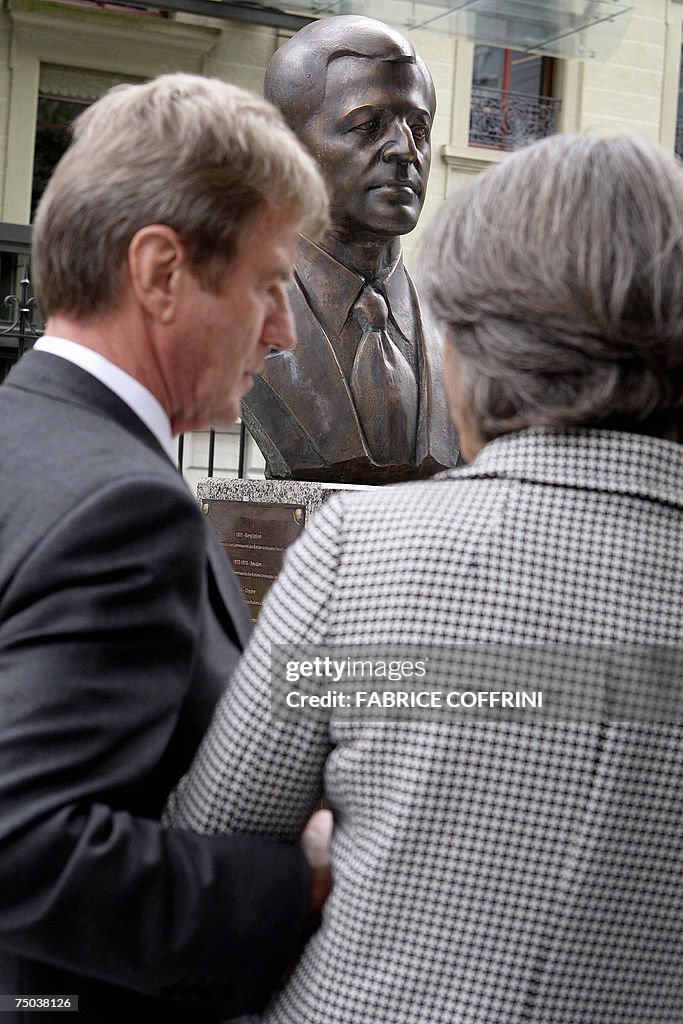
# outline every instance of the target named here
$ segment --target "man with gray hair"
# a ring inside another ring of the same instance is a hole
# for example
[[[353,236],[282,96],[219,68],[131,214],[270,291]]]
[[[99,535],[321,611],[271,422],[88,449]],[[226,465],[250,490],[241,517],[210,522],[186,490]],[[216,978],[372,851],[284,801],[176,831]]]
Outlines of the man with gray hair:
[[[441,368],[442,337],[421,306],[402,259],[401,236],[414,229],[424,203],[431,158],[430,134],[437,100],[429,71],[407,39],[386,24],[364,17],[344,16],[325,19],[305,27],[277,51],[266,69],[265,96],[282,110],[288,123],[317,161],[328,185],[332,208],[332,229],[319,241],[303,236],[290,295],[300,343],[297,352],[282,353],[270,360],[244,403],[244,418],[266,458],[269,476],[372,484],[428,476],[457,462],[457,442],[443,392]]]
[[[326,223],[327,201],[319,171],[270,103],[223,82],[179,74],[113,90],[77,119],[73,141],[46,190],[34,226],[34,273],[47,333],[19,363],[0,390],[0,474],[12,484],[0,496],[0,993],[15,996],[8,1020],[27,1021],[48,1009],[78,1010],[86,1021],[118,1021],[152,1012],[166,1021],[212,1021],[259,1007],[298,948],[321,881],[298,848],[257,839],[219,838],[162,828],[159,820],[166,793],[186,769],[249,631],[249,617],[231,568],[174,464],[173,436],[185,430],[231,424],[268,351],[291,349],[296,341],[285,286],[291,272],[300,229],[317,235]]]

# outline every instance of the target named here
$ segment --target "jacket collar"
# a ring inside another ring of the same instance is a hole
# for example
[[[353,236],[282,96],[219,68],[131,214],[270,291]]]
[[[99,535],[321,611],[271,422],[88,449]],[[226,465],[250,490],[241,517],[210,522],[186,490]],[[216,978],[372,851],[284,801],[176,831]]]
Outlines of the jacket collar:
[[[5,385],[45,395],[59,401],[63,401],[85,408],[104,419],[113,420],[131,433],[155,452],[163,454],[165,461],[169,462],[168,455],[155,436],[131,408],[108,387],[85,370],[68,361],[50,353],[29,350],[20,360],[6,379]]]
[[[519,480],[647,498],[683,508],[683,445],[653,437],[617,431],[594,429],[580,429],[569,431],[555,431],[544,429],[530,429],[498,438],[486,445],[471,465],[441,474],[441,478],[498,478]]]

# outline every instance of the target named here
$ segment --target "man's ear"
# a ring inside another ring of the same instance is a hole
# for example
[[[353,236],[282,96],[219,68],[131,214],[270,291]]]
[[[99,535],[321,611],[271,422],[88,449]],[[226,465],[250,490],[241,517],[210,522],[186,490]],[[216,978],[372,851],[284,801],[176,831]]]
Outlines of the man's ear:
[[[170,323],[175,314],[179,288],[188,265],[187,252],[176,231],[166,225],[152,224],[141,229],[133,236],[128,249],[128,267],[132,288],[139,303],[149,314],[162,323]]]

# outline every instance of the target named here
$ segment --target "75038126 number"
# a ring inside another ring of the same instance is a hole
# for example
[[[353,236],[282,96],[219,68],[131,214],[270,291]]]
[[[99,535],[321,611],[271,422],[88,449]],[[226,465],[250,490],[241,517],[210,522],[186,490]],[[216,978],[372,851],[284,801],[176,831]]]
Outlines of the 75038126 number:
[[[0,1012],[33,1010],[44,1011],[78,1011],[78,996],[72,995],[53,995],[39,994],[35,995],[28,994],[24,995],[0,995]]]

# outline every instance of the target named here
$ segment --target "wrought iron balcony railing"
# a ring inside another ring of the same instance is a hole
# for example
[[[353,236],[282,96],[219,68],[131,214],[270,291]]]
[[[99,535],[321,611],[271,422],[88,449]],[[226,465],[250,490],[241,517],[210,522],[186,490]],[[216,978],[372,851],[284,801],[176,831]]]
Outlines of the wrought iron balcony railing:
[[[469,137],[470,145],[511,150],[525,144],[556,133],[561,100],[550,97],[540,97],[485,87],[475,86],[472,90]]]

